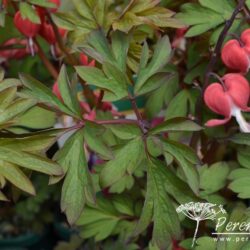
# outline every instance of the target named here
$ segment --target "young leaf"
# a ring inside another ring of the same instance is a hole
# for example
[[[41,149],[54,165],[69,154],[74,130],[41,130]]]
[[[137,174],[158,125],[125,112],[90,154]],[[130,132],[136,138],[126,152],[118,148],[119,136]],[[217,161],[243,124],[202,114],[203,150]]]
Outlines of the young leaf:
[[[214,1],[210,1],[210,4],[207,0],[205,1],[200,1],[199,0],[200,4],[194,3],[188,3],[181,6],[182,13],[177,14],[177,18],[187,25],[190,25],[191,27],[185,36],[189,37],[198,35],[218,26],[223,23],[230,17],[233,11],[228,2],[224,0],[218,4],[218,3]],[[220,7],[221,3],[223,7],[221,11]],[[227,8],[230,7],[230,11],[224,11],[229,9]]]
[[[122,98],[126,96],[127,94],[127,83],[126,76],[116,68],[116,67],[109,63],[105,63],[103,66],[104,73],[99,69],[93,67],[85,66],[79,66],[75,67],[77,72],[81,78],[85,80],[88,84],[92,84],[98,87],[111,92],[114,97],[112,97],[112,100],[117,100]]]
[[[95,16],[94,18],[93,13],[88,3],[87,2],[87,1],[78,0],[74,0],[72,1],[75,6],[76,9],[78,13],[82,16],[87,19],[95,21],[93,20],[95,20]]]
[[[53,13],[52,18],[53,20],[57,26],[62,28],[66,30],[73,31],[76,29],[75,20],[76,18],[74,14],[70,12],[64,13],[66,12],[59,12],[54,14]],[[78,21],[79,23],[79,20]]]
[[[146,81],[140,90],[136,92],[138,96],[139,95],[142,95],[148,93],[157,89],[165,84],[168,84],[169,81],[173,76],[174,75],[168,72],[158,72],[152,76],[147,80]]]
[[[114,90],[117,86],[112,85],[106,77],[105,75],[100,69],[88,66],[78,66],[74,68],[76,69],[76,71],[80,77],[84,80],[89,84],[92,84],[100,88],[108,90],[114,93],[115,93],[115,90]]]
[[[103,31],[99,29],[91,32],[88,37],[88,42],[101,56],[103,61],[108,61],[106,62],[114,63],[115,60],[110,47],[108,43],[107,39]]]
[[[129,83],[127,77],[125,73],[124,73],[115,66],[110,63],[106,62],[104,62],[103,65],[103,71],[106,76],[108,79],[108,80],[113,82],[116,83],[117,87],[119,86],[119,88],[125,91],[126,91]]]
[[[145,41],[143,45],[141,55],[139,67],[139,72],[144,68],[145,68],[148,62],[149,58],[149,48],[147,42]]]
[[[169,119],[177,117],[185,117],[187,113],[188,109],[189,93],[187,90],[183,90],[179,92],[178,93],[174,98],[173,98],[169,104],[165,115],[166,119]]]
[[[138,72],[138,77],[135,86],[135,92],[138,93],[139,91],[148,79],[156,73],[158,72],[165,66],[169,59],[171,51],[171,47],[168,36],[164,36],[157,42],[152,59],[151,60],[147,65]]]
[[[66,150],[67,154],[63,162],[64,169],[67,169],[66,176],[62,187],[61,206],[62,211],[65,212],[69,223],[72,224],[78,219],[81,214],[83,209],[86,202],[94,202],[94,191],[92,186],[92,182],[89,173],[83,145],[83,129],[76,131],[70,141],[71,147],[67,146]]]
[[[179,79],[178,75],[174,70],[173,72],[171,72],[175,75],[169,79],[167,84],[165,84],[160,87],[151,93],[147,99],[146,106],[146,112],[148,116],[152,119],[154,117],[163,109],[165,105],[168,105],[171,100],[179,89]]]
[[[117,31],[112,34],[112,50],[115,58],[117,62],[117,64],[122,72],[126,72],[126,62],[127,54],[129,47],[129,42],[128,37],[126,34],[119,31]]]
[[[71,111],[81,117],[81,113],[78,100],[77,98],[76,91],[70,86],[70,82],[68,76],[65,65],[64,64],[61,68],[58,78],[58,83],[60,92],[64,102]]]
[[[70,115],[74,115],[71,110],[70,110],[53,94],[51,90],[44,85],[43,84],[32,77],[28,75],[22,74],[20,74],[20,79],[23,84],[32,92],[32,96],[38,100],[38,101],[43,102],[46,104],[49,104],[57,107],[63,112]]]
[[[35,195],[35,190],[31,182],[23,172],[15,165],[4,161],[0,161],[0,174],[7,179],[7,180],[20,189],[32,195]]]
[[[21,2],[20,5],[20,11],[23,19],[28,19],[32,22],[38,24],[40,24],[41,23],[40,18],[37,12],[36,13],[36,9],[34,8],[29,4],[25,2]]]

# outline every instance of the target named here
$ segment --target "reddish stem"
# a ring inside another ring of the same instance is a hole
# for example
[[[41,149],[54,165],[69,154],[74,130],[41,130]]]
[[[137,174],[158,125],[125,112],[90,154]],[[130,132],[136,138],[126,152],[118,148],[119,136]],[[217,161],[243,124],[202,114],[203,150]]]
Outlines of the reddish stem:
[[[133,124],[139,126],[139,124],[137,120],[127,119],[115,119],[113,120],[98,120],[94,121],[95,123],[103,125],[108,124]]]
[[[53,64],[49,61],[46,55],[43,51],[40,45],[34,37],[34,42],[37,47],[38,51],[37,50],[38,55],[43,62],[45,66],[55,80],[57,80],[58,76],[58,72],[55,68]]]

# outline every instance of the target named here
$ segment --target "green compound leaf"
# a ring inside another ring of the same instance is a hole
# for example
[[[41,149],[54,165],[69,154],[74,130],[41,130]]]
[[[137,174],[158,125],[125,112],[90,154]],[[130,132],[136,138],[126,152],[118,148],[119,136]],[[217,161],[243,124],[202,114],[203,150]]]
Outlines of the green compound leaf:
[[[28,110],[36,104],[36,101],[33,99],[20,99],[22,98],[18,99],[8,106],[4,111],[0,113],[0,124],[7,122],[11,120],[16,117],[16,116],[21,114]]]
[[[86,202],[95,202],[94,193],[91,177],[89,173],[88,167],[86,159],[83,145],[84,133],[82,129],[80,129],[69,139],[65,146],[56,157],[60,163],[66,171],[66,174],[62,188],[61,204],[61,208],[63,212],[65,212],[69,223],[74,224],[81,214],[83,210],[84,206]]]
[[[24,86],[26,86],[30,91],[32,95],[32,97],[40,102],[42,102],[46,104],[51,105],[58,108],[63,112],[69,115],[74,115],[71,110],[64,105],[52,92],[50,89],[40,82],[32,77],[28,75],[24,74],[20,74],[20,79]]]
[[[202,127],[190,120],[186,118],[178,117],[180,118],[175,118],[167,120],[163,122],[157,126],[150,130],[151,135],[152,134],[155,134],[163,132],[170,132],[189,131],[198,131],[202,130]]]
[[[38,24],[40,24],[41,23],[40,18],[35,8],[33,8],[30,4],[23,2],[21,2],[20,5],[20,11],[23,19],[28,19],[32,22]]]
[[[168,36],[164,36],[157,42],[155,50],[151,60],[150,61],[146,66],[144,60],[145,55],[144,54],[141,60],[141,67],[139,73],[138,71],[138,76],[135,85],[135,93],[137,94],[149,78],[160,71],[166,64],[169,61],[171,52],[171,47]],[[143,52],[147,54],[147,51]]]
[[[3,161],[0,160],[0,174],[10,182],[17,187],[22,190],[32,195],[35,195],[35,189],[31,182],[28,178],[16,165]]]
[[[110,162],[106,163],[101,172],[100,179],[101,186],[106,187],[110,186],[114,184],[120,180],[123,176],[128,175],[132,175],[135,170],[139,165],[143,157],[144,153],[144,147],[142,139],[140,137],[134,139],[130,141],[121,148],[114,152],[114,159],[109,161]]]
[[[61,68],[58,78],[58,84],[60,92],[61,95],[65,104],[72,112],[80,117],[81,117],[81,113],[78,100],[76,91],[70,82],[68,76],[65,65],[64,64]]]
[[[165,181],[166,177],[164,173],[165,166],[159,161],[154,159],[148,159],[148,169],[147,192],[146,197],[141,217],[138,224],[136,229],[135,234],[137,234],[141,232],[147,227],[152,219],[154,224],[153,229],[152,243],[157,246],[161,249],[167,249],[171,244],[171,239],[172,237],[176,239],[180,238],[181,231],[178,216],[171,200],[167,193],[165,186],[163,184]]]
[[[50,175],[62,175],[63,173],[62,169],[59,165],[52,161],[41,156],[40,156],[26,152],[23,152],[17,149],[12,149],[4,146],[0,146],[0,159],[4,161],[12,163],[18,165],[22,167],[36,171]]]
[[[192,152],[192,150],[186,146],[183,145],[175,142],[168,139],[164,140],[162,140],[163,144],[164,151],[165,151],[171,154],[176,160],[183,171],[184,174],[186,178],[188,184],[195,194],[198,194],[199,186],[199,178],[195,163],[193,161],[194,158],[195,160],[195,156],[190,152]],[[190,153],[191,153],[191,157],[190,158]],[[198,159],[197,161],[196,163],[198,163]]]
[[[196,36],[205,32],[211,29],[217,28],[217,27],[225,22],[225,20],[229,19],[234,9],[230,2],[225,0],[216,1],[214,0],[210,1],[206,0],[199,0],[199,4],[197,3],[188,3],[181,6],[181,12],[176,15],[177,18],[187,25],[191,27],[186,34],[187,38],[188,37]]]

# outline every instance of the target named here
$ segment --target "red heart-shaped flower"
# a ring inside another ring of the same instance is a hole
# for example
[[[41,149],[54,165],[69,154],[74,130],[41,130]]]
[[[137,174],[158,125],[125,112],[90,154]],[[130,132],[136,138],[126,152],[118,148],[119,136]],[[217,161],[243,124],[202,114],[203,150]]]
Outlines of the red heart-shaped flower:
[[[24,35],[29,38],[31,38],[35,37],[38,33],[40,29],[41,25],[39,24],[34,23],[29,20],[30,19],[25,19],[21,16],[21,12],[19,11],[17,12],[16,13],[14,19],[14,23],[17,29]]]
[[[221,84],[217,83],[212,83],[211,85],[206,88],[204,95],[204,100],[207,106],[213,111],[218,114],[222,115],[226,118],[221,120],[215,119],[211,120],[206,123],[206,126],[215,126],[224,124],[230,120],[231,118],[231,103],[230,96],[224,90]]]
[[[249,84],[247,80],[243,76],[239,74],[231,73],[232,74],[227,74],[222,78],[226,87],[227,90],[226,91],[230,96],[232,99],[235,105],[239,107],[241,110],[246,111],[250,111],[250,108],[248,107],[247,107],[249,99],[250,91]]]
[[[236,40],[229,40],[224,46],[221,53],[222,60],[226,66],[238,72],[245,73],[248,71],[250,63],[249,56],[247,51],[245,47],[241,47],[240,43]]]

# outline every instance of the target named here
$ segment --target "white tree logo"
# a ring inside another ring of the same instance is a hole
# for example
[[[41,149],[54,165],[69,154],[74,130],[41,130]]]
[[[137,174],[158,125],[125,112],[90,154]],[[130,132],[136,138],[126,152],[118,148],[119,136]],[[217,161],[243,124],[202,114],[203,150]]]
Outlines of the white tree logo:
[[[226,212],[223,207],[224,206],[210,203],[190,202],[188,203],[180,205],[177,209],[176,208],[177,213],[182,213],[187,217],[191,219],[196,221],[196,227],[195,232],[193,237],[192,246],[193,247],[195,243],[198,230],[199,226],[199,223],[204,220],[214,220],[219,213],[221,213],[225,214]]]

